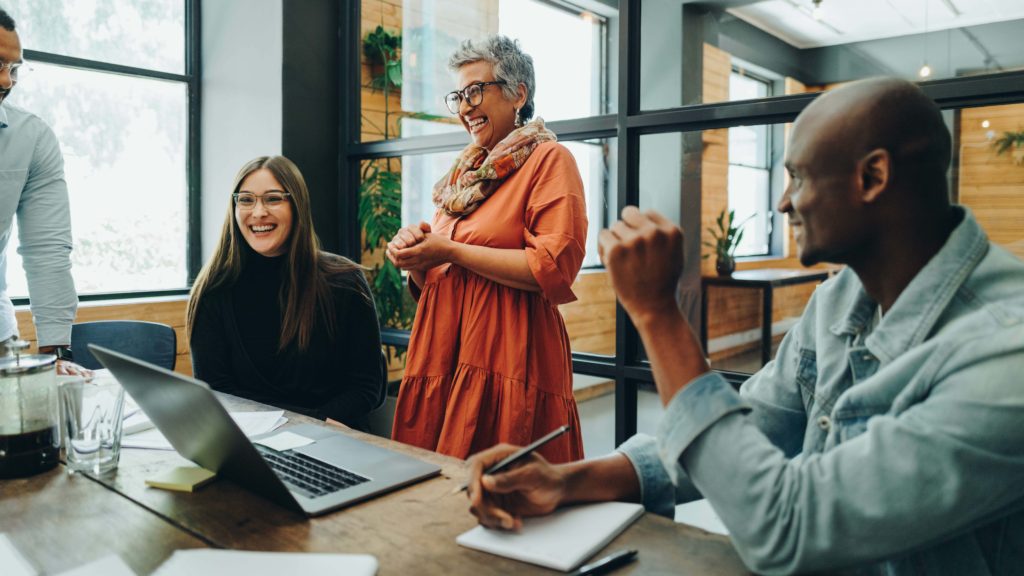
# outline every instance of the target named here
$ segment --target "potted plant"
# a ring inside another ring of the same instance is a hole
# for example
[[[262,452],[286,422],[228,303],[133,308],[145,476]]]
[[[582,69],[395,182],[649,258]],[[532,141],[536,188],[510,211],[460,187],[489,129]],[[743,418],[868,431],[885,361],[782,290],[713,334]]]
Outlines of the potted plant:
[[[734,225],[735,215],[735,210],[726,211],[722,210],[716,220],[717,230],[710,227],[706,228],[714,242],[704,241],[703,244],[713,250],[716,257],[716,272],[721,276],[730,276],[735,269],[735,260],[734,253],[741,241],[743,236],[742,227],[754,216],[753,214],[741,223]],[[702,258],[708,258],[712,253],[707,253]]]
[[[994,140],[993,144],[998,155],[1011,151],[1014,162],[1019,165],[1024,165],[1024,130],[1019,130],[1015,132],[1008,131],[1004,132],[1002,136]]]

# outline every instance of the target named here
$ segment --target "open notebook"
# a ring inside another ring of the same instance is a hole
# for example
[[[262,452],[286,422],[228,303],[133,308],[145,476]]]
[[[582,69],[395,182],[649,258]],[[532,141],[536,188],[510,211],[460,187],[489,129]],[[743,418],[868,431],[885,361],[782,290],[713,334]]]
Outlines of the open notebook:
[[[519,533],[493,530],[478,526],[458,536],[456,542],[462,546],[562,571],[573,570],[599,551],[620,533],[643,514],[644,508],[639,504],[612,502],[605,502],[568,507],[557,511],[548,516],[524,519],[522,529]]]

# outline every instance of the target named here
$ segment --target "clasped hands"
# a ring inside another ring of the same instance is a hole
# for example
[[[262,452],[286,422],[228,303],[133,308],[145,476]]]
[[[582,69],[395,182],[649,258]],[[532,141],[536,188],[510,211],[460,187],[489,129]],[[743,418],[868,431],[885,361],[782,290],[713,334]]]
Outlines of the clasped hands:
[[[398,269],[421,272],[425,272],[432,268],[450,261],[453,241],[441,235],[432,233],[430,224],[423,221],[416,225],[406,226],[400,229],[386,247],[386,256]]]
[[[684,263],[682,230],[663,216],[654,211],[642,212],[635,206],[628,206],[622,210],[621,220],[601,232],[599,238],[599,254],[609,274],[618,299],[638,329],[671,315],[672,311],[679,315],[676,293]],[[572,471],[566,466],[553,466],[535,452],[519,465],[503,473],[484,476],[483,471],[515,451],[517,447],[503,444],[481,452],[469,459],[470,475],[467,490],[471,513],[486,527],[517,531],[521,526],[523,517],[545,515],[562,505],[575,500],[570,487]]]

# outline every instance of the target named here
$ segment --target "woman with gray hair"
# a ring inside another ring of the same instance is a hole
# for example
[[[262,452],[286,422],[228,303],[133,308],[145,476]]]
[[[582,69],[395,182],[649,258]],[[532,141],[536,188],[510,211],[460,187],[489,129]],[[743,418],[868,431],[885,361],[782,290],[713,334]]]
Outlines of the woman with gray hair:
[[[573,397],[570,348],[566,328],[557,306],[577,299],[570,288],[583,262],[587,223],[582,182],[574,159],[539,118],[531,121],[535,88],[532,59],[514,41],[499,35],[477,42],[465,41],[450,59],[449,66],[457,78],[457,88],[444,98],[449,110],[459,118],[472,140],[434,189],[433,199],[437,208],[433,222],[403,227],[387,246],[388,259],[410,273],[410,288],[418,303],[392,434],[393,439],[462,458],[502,442],[525,444],[564,424],[572,430],[539,450],[546,458],[561,462],[582,459],[583,451],[577,408]]]

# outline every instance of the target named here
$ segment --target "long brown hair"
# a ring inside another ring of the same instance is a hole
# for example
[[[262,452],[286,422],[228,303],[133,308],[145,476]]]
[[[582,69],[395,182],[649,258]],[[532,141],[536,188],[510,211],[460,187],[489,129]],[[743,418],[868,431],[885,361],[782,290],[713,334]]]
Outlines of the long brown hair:
[[[352,290],[372,303],[372,297],[367,293],[361,278],[363,268],[346,258],[321,252],[319,240],[313,228],[308,189],[301,173],[295,164],[284,156],[263,156],[251,160],[240,169],[235,178],[232,193],[237,193],[245,179],[259,169],[268,169],[289,196],[293,211],[293,225],[288,243],[287,276],[279,294],[282,316],[279,350],[283,351],[294,341],[302,352],[308,348],[318,315],[324,320],[329,335],[334,333],[334,304],[331,289],[338,286]],[[212,256],[202,269],[193,285],[187,309],[187,332],[191,338],[201,300],[212,291],[233,287],[245,265],[247,244],[235,219],[234,201],[229,204],[219,240]]]

